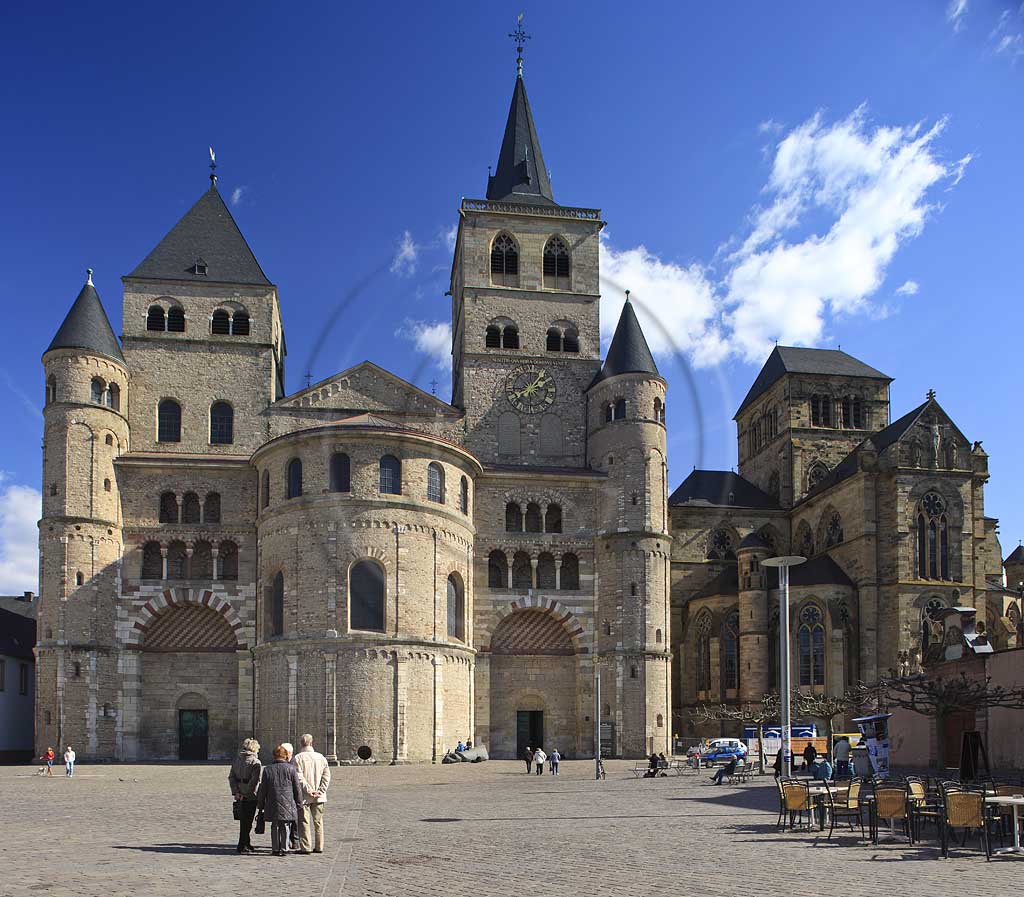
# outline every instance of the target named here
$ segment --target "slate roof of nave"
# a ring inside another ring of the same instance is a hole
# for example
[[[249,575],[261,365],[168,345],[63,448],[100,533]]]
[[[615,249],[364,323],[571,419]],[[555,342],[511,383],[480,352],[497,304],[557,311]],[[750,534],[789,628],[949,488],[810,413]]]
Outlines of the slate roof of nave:
[[[790,587],[807,587],[825,585],[835,585],[856,588],[856,584],[830,555],[824,553],[809,559],[806,563],[792,567],[790,571]],[[690,596],[690,600],[713,597],[738,595],[738,571],[736,563],[728,563],[722,571]],[[769,568],[768,589],[778,589],[778,575],[777,568]]]
[[[668,504],[673,507],[692,503],[699,503],[712,506],[769,509],[778,509],[779,505],[774,499],[745,478],[731,471],[703,470],[694,469],[669,497]],[[728,500],[731,493],[732,501]]]
[[[848,354],[840,350],[780,346],[776,346],[769,356],[734,416],[734,419],[777,381],[788,373],[797,373],[882,379],[891,382],[892,378]]]
[[[1018,545],[1007,557],[1003,563],[1006,564],[1019,564],[1024,563],[1024,545]]]

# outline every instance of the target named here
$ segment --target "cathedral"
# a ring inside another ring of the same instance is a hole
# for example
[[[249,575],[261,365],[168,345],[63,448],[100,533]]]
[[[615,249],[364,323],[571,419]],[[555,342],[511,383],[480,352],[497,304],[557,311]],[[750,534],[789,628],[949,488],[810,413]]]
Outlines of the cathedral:
[[[778,589],[762,560],[779,552],[809,558],[792,572],[793,682],[829,694],[899,664],[917,664],[931,636],[930,620],[945,606],[976,606],[993,639],[1010,637],[995,521],[984,515],[987,455],[965,438],[934,397],[891,423],[888,376],[841,351],[777,347],[736,413],[739,472],[693,470],[670,495],[666,450],[666,387],[628,299],[602,360],[599,315],[599,210],[556,203],[519,65],[496,167],[481,198],[461,201],[451,273],[452,389],[447,403],[367,360],[291,394],[285,388],[284,300],[255,257],[212,178],[208,189],[123,281],[123,331],[115,336],[90,276],[42,357],[45,391],[35,745],[73,744],[84,759],[227,759],[250,733],[269,746],[309,732],[331,761],[432,762],[462,739],[486,746],[493,758],[520,757],[527,746],[556,747],[567,758],[593,756],[596,726],[604,756],[636,757],[672,748],[674,735],[695,733],[689,710],[701,702],[753,703],[777,681]]]

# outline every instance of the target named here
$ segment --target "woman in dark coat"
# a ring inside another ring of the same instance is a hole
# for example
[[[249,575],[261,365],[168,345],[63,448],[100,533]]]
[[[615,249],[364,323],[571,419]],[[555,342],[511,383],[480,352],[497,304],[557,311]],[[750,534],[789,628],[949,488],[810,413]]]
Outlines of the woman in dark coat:
[[[262,766],[258,756],[260,745],[254,738],[246,738],[243,743],[240,751],[232,765],[229,775],[229,785],[236,803],[239,822],[239,836],[237,853],[254,852],[250,839],[251,828],[257,809],[257,792],[261,781]]]
[[[264,811],[265,819],[271,822],[272,850],[274,856],[284,856],[288,855],[289,839],[289,824],[297,818],[303,799],[301,782],[297,768],[290,763],[287,749],[280,745],[273,750],[274,763],[263,770],[257,796],[257,808]]]

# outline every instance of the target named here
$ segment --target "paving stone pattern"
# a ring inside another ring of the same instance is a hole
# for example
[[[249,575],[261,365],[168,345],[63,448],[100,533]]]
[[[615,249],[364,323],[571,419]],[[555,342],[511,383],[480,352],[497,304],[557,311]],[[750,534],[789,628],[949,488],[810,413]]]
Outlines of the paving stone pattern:
[[[297,894],[308,895],[467,895],[674,895],[735,895],[756,893],[871,895],[1007,895],[1019,886],[1024,868],[1016,858],[987,861],[974,849],[941,861],[936,845],[861,844],[858,836],[836,833],[830,843],[816,833],[775,833],[776,797],[770,778],[750,785],[713,787],[703,775],[635,781],[629,763],[609,761],[607,781],[594,782],[591,762],[563,763],[562,776],[527,777],[522,763],[497,761],[473,766],[342,767],[334,770],[326,818],[328,844],[324,856],[271,857],[268,835],[256,838],[260,851],[256,856],[237,856],[224,766],[81,766],[74,780],[35,778],[27,768],[0,768],[0,897],[86,897]]]

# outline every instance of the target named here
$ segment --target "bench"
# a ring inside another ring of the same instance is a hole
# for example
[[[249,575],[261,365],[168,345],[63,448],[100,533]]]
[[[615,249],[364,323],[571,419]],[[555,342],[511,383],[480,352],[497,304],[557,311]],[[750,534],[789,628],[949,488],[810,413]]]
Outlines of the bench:
[[[751,777],[751,766],[746,763],[741,761],[736,767],[732,774],[726,777],[729,783],[733,784],[738,782],[743,783],[749,782]]]

